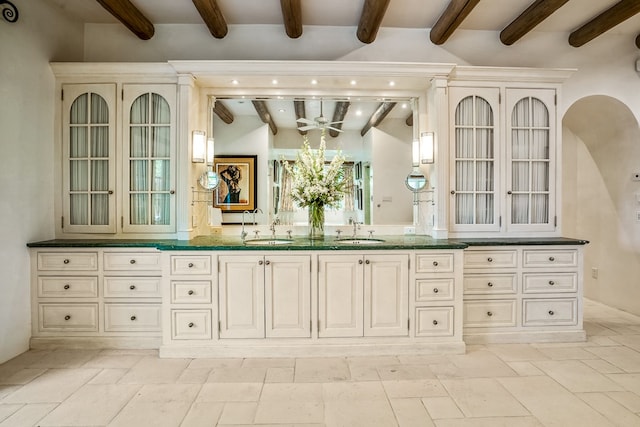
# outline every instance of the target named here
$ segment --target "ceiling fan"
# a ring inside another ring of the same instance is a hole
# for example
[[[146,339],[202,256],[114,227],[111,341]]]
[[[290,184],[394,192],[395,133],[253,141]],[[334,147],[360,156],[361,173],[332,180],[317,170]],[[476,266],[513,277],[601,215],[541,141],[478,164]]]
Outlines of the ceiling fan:
[[[298,128],[301,131],[305,131],[315,129],[328,129],[333,130],[338,132],[342,132],[342,129],[333,126],[333,125],[343,123],[343,121],[339,121],[331,122],[327,118],[323,116],[323,103],[324,102],[320,101],[320,115],[312,120],[302,117],[296,120],[297,122],[305,125]]]

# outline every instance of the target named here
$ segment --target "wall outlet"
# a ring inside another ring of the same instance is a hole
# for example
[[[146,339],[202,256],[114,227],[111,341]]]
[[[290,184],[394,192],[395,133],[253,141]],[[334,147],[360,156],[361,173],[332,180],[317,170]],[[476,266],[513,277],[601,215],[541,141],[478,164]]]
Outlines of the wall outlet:
[[[633,173],[632,174],[632,181],[640,181],[640,172],[635,172]]]
[[[597,279],[598,277],[598,268],[593,267],[591,270],[591,274],[592,278]]]
[[[414,226],[406,226],[408,227],[404,227],[404,234],[407,235],[415,235],[416,231],[416,230]]]

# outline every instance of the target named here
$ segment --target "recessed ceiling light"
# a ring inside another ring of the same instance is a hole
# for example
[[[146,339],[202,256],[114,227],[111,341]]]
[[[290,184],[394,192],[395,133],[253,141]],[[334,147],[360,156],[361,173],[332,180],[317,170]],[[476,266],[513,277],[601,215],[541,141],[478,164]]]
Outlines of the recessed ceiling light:
[[[311,80],[311,84],[314,85],[318,84],[318,81],[316,79],[312,79],[314,80]]]
[[[277,83],[278,85],[278,80],[277,79],[273,79],[272,82],[272,84],[276,85]]]
[[[408,108],[407,107],[407,104],[405,103],[403,103],[401,107],[404,109]]]
[[[287,111],[283,108],[280,108],[279,111],[281,113],[283,113]]]
[[[356,113],[357,116],[361,116],[362,115],[362,111],[361,110],[357,110]]]
[[[240,84],[239,83],[239,81],[235,79],[234,79],[230,82],[234,85]]]
[[[357,81],[355,80],[351,80],[350,83],[352,85],[356,85],[357,83]]]
[[[395,81],[389,81],[389,86],[395,86]]]

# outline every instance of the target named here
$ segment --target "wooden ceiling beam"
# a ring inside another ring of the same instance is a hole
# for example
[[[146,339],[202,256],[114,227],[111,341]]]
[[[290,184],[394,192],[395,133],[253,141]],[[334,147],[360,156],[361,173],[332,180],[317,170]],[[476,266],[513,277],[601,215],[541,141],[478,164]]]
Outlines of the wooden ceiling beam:
[[[378,31],[387,8],[391,0],[365,0],[357,31],[357,38],[363,43],[369,44],[375,40]]]
[[[333,115],[331,122],[332,122],[331,127],[338,129],[342,129],[343,122],[346,115],[350,106],[350,102],[346,101],[338,101],[336,103]],[[333,129],[329,129],[330,136],[334,138],[338,136],[340,132]],[[335,122],[341,122],[339,123],[333,123]]]
[[[579,47],[585,44],[609,30],[622,22],[639,13],[640,13],[640,1],[636,0],[621,0],[619,2],[595,17],[585,24],[570,34],[569,39],[569,44],[574,47]]]
[[[280,0],[284,24],[286,33],[289,37],[295,39],[301,36],[303,31],[302,20],[301,0]]]
[[[300,100],[296,99],[294,101],[294,107],[296,118],[296,126],[298,127],[299,126],[297,120],[301,118],[306,118],[305,104],[304,100]],[[301,130],[298,128],[298,132],[302,135],[306,135],[308,131]]]
[[[96,0],[101,6],[115,17],[139,38],[143,40],[149,40],[154,34],[155,30],[153,25],[149,19],[128,0]]]
[[[220,101],[216,99],[213,109],[214,113],[226,124],[230,124],[234,121],[234,117],[231,111]]]
[[[216,0],[192,0],[201,17],[207,26],[210,32],[215,38],[222,39],[227,35],[228,27],[221,10]]]
[[[451,0],[447,7],[436,23],[433,26],[430,32],[430,38],[433,43],[437,45],[443,44],[453,33],[480,1],[481,0]]]
[[[255,109],[262,122],[268,124],[273,134],[276,135],[278,131],[278,129],[269,111],[265,101],[259,100],[252,100]]]
[[[537,0],[528,7],[528,8],[506,27],[500,32],[500,39],[504,45],[511,45],[517,41],[570,0]]]
[[[379,125],[382,121],[390,112],[395,106],[397,102],[382,102],[376,110],[371,116],[369,120],[366,124],[361,131],[361,136],[364,136],[371,128]]]

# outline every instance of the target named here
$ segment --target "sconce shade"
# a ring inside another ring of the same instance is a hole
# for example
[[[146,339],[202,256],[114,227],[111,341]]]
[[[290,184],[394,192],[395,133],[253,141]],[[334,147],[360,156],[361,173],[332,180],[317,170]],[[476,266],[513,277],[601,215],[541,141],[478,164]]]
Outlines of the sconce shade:
[[[422,132],[420,136],[420,163],[425,164],[429,164],[434,163],[434,132]]]
[[[206,156],[206,161],[209,166],[213,165],[214,159],[214,138],[210,137],[207,140],[207,144],[206,151],[207,155]]]
[[[205,133],[206,132],[195,130],[192,133],[192,163],[204,163],[206,158],[206,153],[207,145]]]
[[[420,163],[420,140],[416,139],[414,139],[412,145],[412,166],[414,167],[418,167]]]

